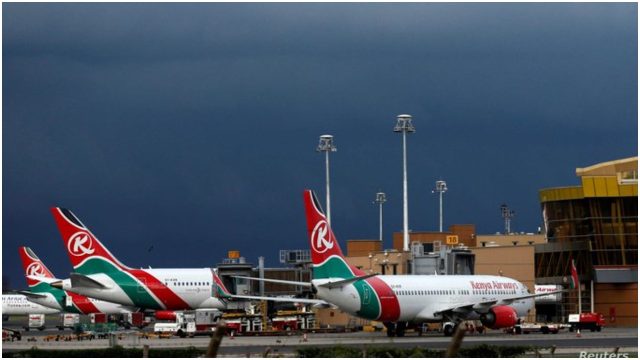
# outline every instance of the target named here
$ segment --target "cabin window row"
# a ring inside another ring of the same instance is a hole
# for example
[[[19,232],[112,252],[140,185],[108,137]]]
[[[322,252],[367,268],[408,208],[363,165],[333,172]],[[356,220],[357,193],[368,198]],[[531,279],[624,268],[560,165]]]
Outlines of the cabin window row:
[[[173,286],[208,286],[211,284],[208,282],[173,282]],[[165,282],[165,286],[169,286],[170,283],[169,282]]]
[[[508,290],[472,290],[474,291],[466,290],[397,290],[397,295],[472,295],[501,295],[516,294],[516,289],[510,289]]]
[[[397,290],[397,295],[469,295],[471,291],[465,290]]]

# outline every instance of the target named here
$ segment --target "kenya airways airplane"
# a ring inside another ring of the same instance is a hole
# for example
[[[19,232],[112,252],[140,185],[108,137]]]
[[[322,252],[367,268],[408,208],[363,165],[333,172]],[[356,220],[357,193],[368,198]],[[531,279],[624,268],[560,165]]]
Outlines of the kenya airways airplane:
[[[118,261],[79,219],[69,210],[61,208],[51,208],[52,212],[63,240],[75,272],[67,279],[52,282],[40,277],[31,277],[32,279],[50,282],[51,286],[93,298],[149,310],[169,311],[203,309],[223,309],[226,303],[215,296],[214,270],[210,268],[180,269],[137,269],[131,268]]]
[[[135,312],[136,308],[114,303],[98,300],[53,287],[47,282],[33,279],[29,277],[44,278],[51,279],[52,282],[57,280],[45,265],[29,247],[20,247],[19,251],[29,288],[29,291],[19,291],[19,293],[26,296],[31,302],[67,313],[89,314],[94,313],[117,314]]]
[[[540,295],[530,294],[526,286],[516,280],[507,277],[476,275],[472,276],[462,275],[441,276],[429,275],[386,275],[368,274],[348,264],[313,192],[307,189],[304,193],[304,199],[313,266],[313,276],[311,284],[302,282],[292,282],[280,280],[274,282],[311,286],[315,290],[317,298],[335,306],[348,313],[362,318],[384,322],[388,336],[403,336],[406,327],[411,324],[446,321],[457,324],[465,320],[479,320],[487,327],[496,329],[514,326],[520,317],[527,315],[534,305],[533,298]],[[455,330],[455,326],[449,325],[445,329],[445,335],[451,335]],[[247,279],[260,280],[256,277]]]

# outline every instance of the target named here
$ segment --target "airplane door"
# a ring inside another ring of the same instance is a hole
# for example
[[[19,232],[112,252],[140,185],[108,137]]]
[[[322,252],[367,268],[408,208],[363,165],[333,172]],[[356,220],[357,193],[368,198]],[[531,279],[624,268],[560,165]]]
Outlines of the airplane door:
[[[366,285],[362,287],[364,288],[363,297],[362,301],[363,305],[369,305],[371,300],[371,292],[369,286],[366,286]]]
[[[65,295],[64,294],[65,300],[64,298],[65,305],[66,307],[70,307],[73,306],[73,300],[71,296]]]

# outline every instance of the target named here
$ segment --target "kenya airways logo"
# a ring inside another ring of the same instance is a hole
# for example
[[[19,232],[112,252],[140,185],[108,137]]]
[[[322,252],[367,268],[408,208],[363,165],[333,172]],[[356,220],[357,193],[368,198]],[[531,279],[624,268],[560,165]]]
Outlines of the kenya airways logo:
[[[44,269],[42,265],[42,264],[35,262],[29,265],[26,270],[26,275],[29,276],[35,276],[44,277],[45,275]]]
[[[68,243],[68,250],[72,255],[77,256],[90,255],[94,253],[93,245],[91,236],[87,233],[82,231],[76,233],[69,238]]]
[[[317,253],[323,253],[333,248],[335,244],[333,239],[326,240],[329,233],[329,228],[325,220],[321,220],[315,226],[311,236],[311,242],[313,250]]]

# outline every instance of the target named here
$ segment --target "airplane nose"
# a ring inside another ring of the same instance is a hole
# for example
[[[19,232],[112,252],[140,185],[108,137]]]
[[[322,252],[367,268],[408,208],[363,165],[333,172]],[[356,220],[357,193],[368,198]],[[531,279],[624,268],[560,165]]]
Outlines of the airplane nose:
[[[62,281],[57,281],[50,283],[50,286],[55,287],[53,288],[63,289],[63,286]]]

